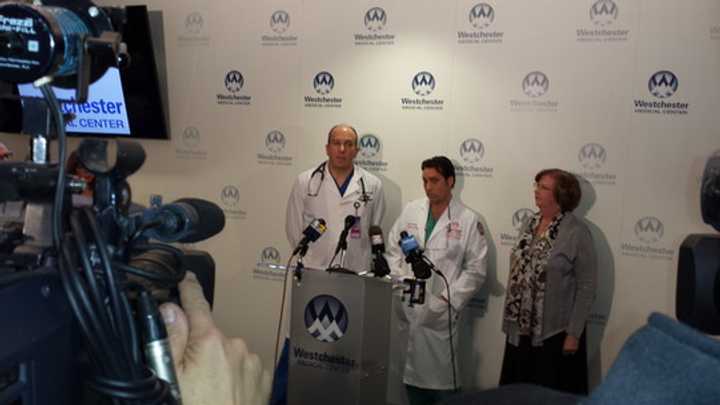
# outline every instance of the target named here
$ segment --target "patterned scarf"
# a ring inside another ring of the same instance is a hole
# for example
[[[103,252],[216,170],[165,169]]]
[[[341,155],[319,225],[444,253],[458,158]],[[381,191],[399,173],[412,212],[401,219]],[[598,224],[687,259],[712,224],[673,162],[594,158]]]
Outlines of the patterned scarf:
[[[545,270],[547,261],[558,233],[558,228],[563,217],[563,213],[556,215],[544,234],[534,237],[535,230],[539,225],[541,217],[539,211],[531,219],[529,225],[521,235],[518,242],[511,252],[511,267],[506,296],[504,317],[506,321],[517,323],[520,335],[528,335],[532,337],[540,337],[542,333],[544,299],[546,278]]]

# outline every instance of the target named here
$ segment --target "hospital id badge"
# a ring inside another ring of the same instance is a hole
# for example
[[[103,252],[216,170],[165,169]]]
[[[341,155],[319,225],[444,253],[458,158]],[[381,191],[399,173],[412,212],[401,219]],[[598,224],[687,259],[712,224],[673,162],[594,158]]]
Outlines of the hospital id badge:
[[[361,218],[358,216],[355,217],[355,222],[351,229],[350,230],[350,238],[353,239],[360,239],[361,237]]]

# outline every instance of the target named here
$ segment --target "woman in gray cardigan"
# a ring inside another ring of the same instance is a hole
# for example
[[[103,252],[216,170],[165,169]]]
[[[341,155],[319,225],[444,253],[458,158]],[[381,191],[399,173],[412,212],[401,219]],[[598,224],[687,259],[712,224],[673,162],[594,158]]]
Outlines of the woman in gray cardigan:
[[[512,250],[502,330],[507,335],[500,384],[531,383],[578,394],[587,394],[587,359],[585,337],[585,327],[595,295],[597,275],[596,257],[591,236],[587,226],[571,213],[582,199],[578,179],[572,174],[559,169],[546,169],[535,175],[535,203],[539,211],[522,225],[518,242]]]

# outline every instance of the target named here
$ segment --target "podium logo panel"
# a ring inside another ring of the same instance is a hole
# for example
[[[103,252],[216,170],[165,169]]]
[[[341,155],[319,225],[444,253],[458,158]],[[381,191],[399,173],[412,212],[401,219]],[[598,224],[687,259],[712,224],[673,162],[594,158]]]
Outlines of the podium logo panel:
[[[308,333],[316,339],[323,342],[333,343],[341,339],[347,331],[349,322],[347,312],[343,304],[335,297],[328,295],[318,295],[311,300],[306,306],[304,316],[305,323]]]

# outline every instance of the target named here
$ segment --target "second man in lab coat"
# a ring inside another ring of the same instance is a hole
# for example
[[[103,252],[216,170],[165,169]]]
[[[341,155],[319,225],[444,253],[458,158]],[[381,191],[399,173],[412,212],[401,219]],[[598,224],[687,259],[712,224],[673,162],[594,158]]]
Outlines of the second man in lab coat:
[[[478,216],[461,203],[452,193],[455,182],[455,171],[452,162],[444,156],[437,156],[422,162],[422,176],[426,197],[409,203],[404,209],[391,230],[388,238],[390,247],[387,257],[392,273],[411,278],[413,274],[397,242],[403,230],[416,238],[425,255],[447,279],[449,284],[449,297],[443,279],[434,273],[427,281],[427,292],[424,304],[411,307],[403,305],[400,328],[407,328],[408,336],[407,354],[403,377],[411,405],[432,404],[452,394],[455,387],[449,341],[448,316],[453,316],[453,350],[457,352],[457,316],[484,282],[486,275],[487,242]],[[451,315],[448,311],[448,300],[452,306]]]

